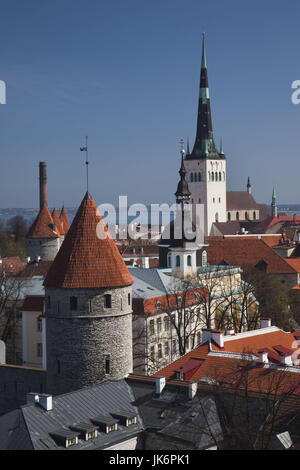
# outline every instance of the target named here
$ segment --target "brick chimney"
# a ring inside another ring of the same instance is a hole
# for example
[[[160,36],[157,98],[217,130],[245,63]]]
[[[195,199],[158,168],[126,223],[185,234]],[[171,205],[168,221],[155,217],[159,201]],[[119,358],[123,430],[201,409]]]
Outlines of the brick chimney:
[[[40,195],[40,211],[45,203],[48,207],[47,187],[47,173],[46,162],[39,162],[39,175]]]

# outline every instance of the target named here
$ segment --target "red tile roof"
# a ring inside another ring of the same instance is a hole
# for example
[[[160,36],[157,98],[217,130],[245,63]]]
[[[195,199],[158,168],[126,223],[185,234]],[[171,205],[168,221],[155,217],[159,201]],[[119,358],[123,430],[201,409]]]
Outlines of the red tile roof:
[[[24,300],[22,308],[23,311],[32,311],[39,312],[43,313],[44,309],[44,298],[42,297],[37,297],[29,296]]]
[[[13,276],[18,274],[23,270],[24,266],[24,264],[18,256],[14,257],[12,257],[0,258],[0,272],[4,270],[6,274],[14,275]]]
[[[37,217],[27,233],[26,238],[57,238],[61,235],[53,230],[53,220],[51,215],[46,204],[44,204]]]
[[[209,264],[216,265],[226,262],[228,265],[245,266],[256,266],[259,262],[264,261],[267,265],[267,272],[275,274],[296,274],[296,269],[294,268],[282,258],[270,247],[262,240],[257,239],[225,238],[227,239],[210,240],[208,248],[208,260]]]
[[[61,227],[62,231],[61,234],[66,235],[70,227],[69,221],[68,219],[66,210],[64,206],[63,206],[61,210],[60,216],[59,216],[61,223]]]
[[[285,261],[299,273],[300,273],[300,258],[285,258]]]
[[[54,223],[55,225],[55,231],[61,235],[62,233],[62,228],[60,219],[57,212],[55,208],[54,208],[51,215]]]
[[[258,234],[244,235],[240,234],[238,235],[231,235],[224,237],[227,239],[260,239],[264,241],[268,246],[273,247],[279,245],[281,238],[282,240],[282,235],[274,234],[275,235],[263,234]]]
[[[41,276],[46,277],[46,275],[53,261],[48,261],[40,259],[39,261],[32,261],[28,263],[27,263],[24,268],[24,264],[22,270],[19,274],[20,277],[25,278],[30,278],[34,276]]]
[[[53,263],[48,272],[44,285],[49,288],[91,288],[114,287],[128,286],[133,284],[133,280],[121,256],[117,247],[111,237],[94,201],[88,193],[86,193],[63,243]],[[97,237],[99,234],[104,232],[108,235],[104,238]]]
[[[290,350],[294,352],[299,348],[295,337],[295,333],[287,333],[280,329],[262,334],[260,329],[256,335],[254,330],[251,336],[231,337],[224,341],[224,348],[219,348],[215,343],[211,343],[211,352],[208,342],[193,350],[154,374],[154,377],[163,376],[168,380],[174,379],[181,367],[188,372],[188,377],[183,380],[198,381],[205,378],[215,379],[229,385],[235,385],[241,374],[241,365],[244,361],[237,357],[231,356],[227,353],[253,354],[257,357],[260,350],[267,350],[269,361],[276,364],[280,363],[280,356],[274,348],[284,351]],[[270,386],[272,386],[272,372],[280,374],[283,370],[286,376],[281,385],[283,393],[287,384],[294,384],[299,382],[299,374],[289,371],[287,372],[283,369],[275,370],[269,369],[271,374],[260,375],[261,365],[257,360],[254,366],[250,372],[249,389],[263,391],[270,391]],[[196,359],[200,360],[198,364],[194,362]],[[246,361],[249,367],[251,365],[250,361]],[[216,355],[217,350],[220,354]]]

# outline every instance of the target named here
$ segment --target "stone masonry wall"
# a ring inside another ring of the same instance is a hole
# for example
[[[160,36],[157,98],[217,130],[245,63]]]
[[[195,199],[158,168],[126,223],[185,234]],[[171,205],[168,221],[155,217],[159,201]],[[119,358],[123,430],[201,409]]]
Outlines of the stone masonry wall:
[[[124,288],[98,289],[46,289],[46,316],[47,392],[55,394],[64,393],[108,379],[120,379],[128,375],[132,370],[132,321],[131,298],[131,287]],[[70,310],[70,296],[77,296],[78,308],[75,312]],[[112,308],[105,308],[104,294],[110,294],[112,298]],[[110,373],[106,373],[106,358],[110,359]],[[130,294],[130,305],[128,305],[128,294]]]

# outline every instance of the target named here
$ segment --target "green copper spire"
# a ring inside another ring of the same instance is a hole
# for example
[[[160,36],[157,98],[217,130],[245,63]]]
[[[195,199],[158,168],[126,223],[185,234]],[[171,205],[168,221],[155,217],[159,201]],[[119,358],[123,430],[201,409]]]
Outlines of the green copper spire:
[[[203,38],[202,43],[202,54],[201,67],[202,69],[206,69],[207,68],[206,59],[205,42],[205,32],[203,32],[202,35]]]
[[[272,206],[275,206],[276,204],[276,197],[275,188],[273,188],[272,197]]]

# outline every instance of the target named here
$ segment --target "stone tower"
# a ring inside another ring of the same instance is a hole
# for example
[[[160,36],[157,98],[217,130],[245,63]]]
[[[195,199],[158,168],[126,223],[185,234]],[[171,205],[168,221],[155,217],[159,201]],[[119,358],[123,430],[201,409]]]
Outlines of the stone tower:
[[[50,213],[46,204],[44,204],[37,217],[26,235],[26,248],[27,256],[31,259],[36,261],[39,257],[45,260],[53,261],[61,246],[61,236],[57,227]]]
[[[204,231],[205,235],[209,235],[213,222],[226,222],[226,158],[222,148],[218,151],[214,142],[212,124],[207,70],[204,34],[203,35],[199,98],[198,105],[198,113],[196,137],[194,146],[191,154],[188,149],[185,160],[185,166],[187,173],[187,179],[191,193],[191,200],[192,204],[203,204],[205,224]]]
[[[60,250],[55,259],[45,279],[46,321],[47,392],[55,394],[68,392],[108,379],[120,379],[128,375],[132,370],[132,287],[133,281],[126,266],[97,209],[95,202],[87,192],[79,208]]]

